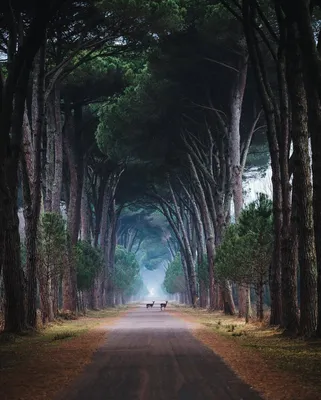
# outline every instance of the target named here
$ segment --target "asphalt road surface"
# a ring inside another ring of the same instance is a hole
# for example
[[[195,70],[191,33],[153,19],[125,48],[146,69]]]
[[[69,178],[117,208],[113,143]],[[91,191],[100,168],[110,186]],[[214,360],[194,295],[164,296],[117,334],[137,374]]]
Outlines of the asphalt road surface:
[[[159,306],[155,305],[153,309],[147,309],[143,306],[133,310],[123,317],[112,327],[105,344],[95,355],[92,362],[75,382],[60,396],[58,400],[211,400],[262,400],[260,396],[238,378],[223,362],[218,356],[195,339],[190,332],[191,325],[171,315],[166,311],[160,311]]]

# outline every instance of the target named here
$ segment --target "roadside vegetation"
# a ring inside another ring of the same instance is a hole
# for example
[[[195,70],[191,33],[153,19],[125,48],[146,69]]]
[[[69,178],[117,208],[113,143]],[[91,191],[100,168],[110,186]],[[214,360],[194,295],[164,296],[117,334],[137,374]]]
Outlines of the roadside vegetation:
[[[264,394],[265,398],[273,400],[294,400],[319,399],[321,391],[320,375],[321,371],[321,347],[319,339],[312,339],[308,341],[299,338],[295,339],[284,336],[282,329],[269,326],[268,317],[262,322],[255,319],[248,324],[238,317],[225,315],[221,312],[208,312],[207,310],[195,309],[177,304],[174,310],[168,311],[183,319],[197,323],[193,335],[217,354],[243,379],[257,390]]]
[[[92,359],[93,354],[104,342],[108,336],[108,328],[121,316],[128,311],[128,307],[123,306],[118,308],[95,311],[90,311],[84,316],[74,319],[68,320],[61,318],[32,334],[19,335],[5,334],[0,335],[0,386],[1,398],[5,400],[14,400],[18,399],[29,400],[51,399],[74,379]]]

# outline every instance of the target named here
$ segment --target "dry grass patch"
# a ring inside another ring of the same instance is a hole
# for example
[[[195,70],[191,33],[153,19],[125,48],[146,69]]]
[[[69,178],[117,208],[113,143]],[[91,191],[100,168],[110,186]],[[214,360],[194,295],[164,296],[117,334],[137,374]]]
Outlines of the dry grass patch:
[[[108,332],[108,327],[120,316],[124,314],[126,308],[110,309],[93,312],[89,312],[86,316],[75,320],[59,321],[31,336],[12,336],[0,335],[0,386],[1,400],[39,400],[52,399],[54,395],[76,377],[91,360],[93,354],[105,339]]]
[[[184,319],[191,322],[195,321],[203,325],[203,329],[195,329],[193,333],[195,337],[223,358],[226,363],[245,381],[259,391],[267,400],[321,400],[321,341],[306,341],[298,339],[291,339],[283,337],[280,330],[268,328],[266,325],[258,323],[245,324],[243,320],[236,317],[226,316],[218,312],[210,313],[205,310],[198,310],[180,308],[171,312]]]

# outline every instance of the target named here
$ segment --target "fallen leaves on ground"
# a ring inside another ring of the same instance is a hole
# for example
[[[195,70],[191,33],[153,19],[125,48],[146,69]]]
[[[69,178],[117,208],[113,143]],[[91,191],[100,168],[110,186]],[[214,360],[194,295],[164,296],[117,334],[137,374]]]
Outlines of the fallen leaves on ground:
[[[91,361],[93,353],[102,345],[108,333],[108,327],[114,323],[118,316],[123,315],[119,310],[103,310],[77,320],[57,323],[47,328],[42,332],[31,337],[19,337],[12,343],[0,343],[0,386],[1,400],[50,400],[63,388],[76,378],[86,365]]]
[[[175,315],[190,322],[197,322],[196,328],[193,330],[193,334],[198,340],[218,354],[240,377],[244,381],[254,388],[267,400],[321,400],[321,383],[320,379],[321,359],[321,342],[306,342],[302,340],[282,337],[278,330],[265,327],[260,324],[254,324],[245,325],[243,321],[236,317],[226,317],[220,313],[210,313],[199,310],[180,309],[171,311]],[[199,329],[199,322],[204,326]]]

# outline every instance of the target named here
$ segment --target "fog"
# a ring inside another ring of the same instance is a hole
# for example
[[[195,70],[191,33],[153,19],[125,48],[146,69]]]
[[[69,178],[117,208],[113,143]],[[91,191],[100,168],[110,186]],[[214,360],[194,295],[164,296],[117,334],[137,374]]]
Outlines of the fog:
[[[149,270],[145,268],[141,268],[141,274],[143,281],[145,285],[149,291],[149,294],[144,297],[151,299],[167,299],[168,295],[163,289],[162,286],[164,280],[165,274],[165,269],[169,261],[163,261],[158,267],[157,269],[153,270]]]

